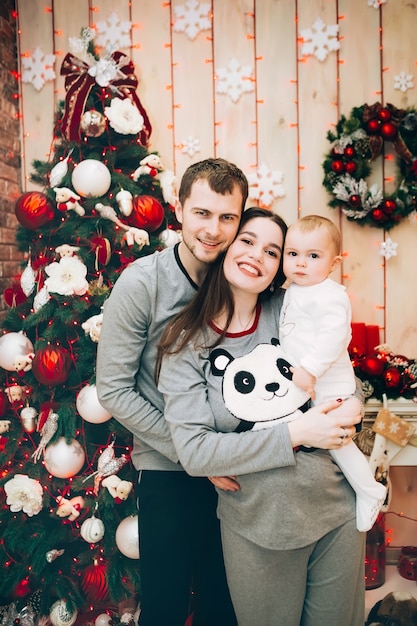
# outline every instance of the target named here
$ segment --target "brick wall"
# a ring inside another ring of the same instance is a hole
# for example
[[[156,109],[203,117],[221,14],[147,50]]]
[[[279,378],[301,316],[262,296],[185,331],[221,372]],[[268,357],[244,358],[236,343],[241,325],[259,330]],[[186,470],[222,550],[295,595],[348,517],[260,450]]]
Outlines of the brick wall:
[[[23,256],[15,248],[15,235],[17,222],[14,213],[14,204],[16,199],[21,193],[20,162],[20,128],[18,116],[18,100],[15,96],[17,91],[17,82],[12,72],[17,71],[16,21],[13,15],[15,8],[15,0],[1,0],[0,5],[0,170],[0,321],[7,307],[4,302],[3,295],[4,289],[11,284],[11,278],[19,272],[19,262]]]

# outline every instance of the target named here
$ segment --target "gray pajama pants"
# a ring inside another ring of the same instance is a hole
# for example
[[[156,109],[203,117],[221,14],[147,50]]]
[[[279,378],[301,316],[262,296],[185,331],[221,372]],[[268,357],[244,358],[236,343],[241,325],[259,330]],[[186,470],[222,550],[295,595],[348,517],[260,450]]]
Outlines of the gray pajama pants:
[[[365,616],[364,551],[366,534],[358,532],[353,519],[307,547],[285,551],[265,549],[253,543],[222,524],[222,543],[229,587],[239,626],[318,626],[364,626]]]

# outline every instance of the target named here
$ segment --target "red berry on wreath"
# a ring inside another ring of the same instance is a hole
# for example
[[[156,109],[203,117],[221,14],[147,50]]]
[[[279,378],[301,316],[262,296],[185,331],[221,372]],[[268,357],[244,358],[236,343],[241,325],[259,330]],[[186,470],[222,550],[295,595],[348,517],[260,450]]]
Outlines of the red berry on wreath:
[[[380,125],[380,121],[376,119],[372,119],[368,122],[367,126],[368,132],[371,134],[375,134],[379,132]]]
[[[394,200],[390,199],[385,199],[382,204],[382,208],[385,213],[390,215],[391,214],[396,210],[397,206],[396,202]]]
[[[396,136],[398,132],[398,128],[397,127],[394,123],[390,122],[387,122],[380,125],[380,135],[386,140],[393,140]]]
[[[373,210],[371,214],[373,219],[377,222],[381,222],[385,221],[387,217],[385,213],[383,212],[381,208],[378,207]]]
[[[385,108],[381,108],[378,114],[379,119],[383,121],[387,121],[391,119],[391,112],[389,109]]]
[[[345,167],[344,162],[340,160],[336,160],[332,162],[331,166],[332,170],[336,173],[341,173],[344,171]]]
[[[352,194],[349,199],[349,205],[355,207],[359,207],[361,204],[361,198],[360,196],[356,194]]]
[[[354,161],[350,161],[346,163],[345,167],[346,171],[350,174],[352,174],[356,171],[357,167],[356,163]]]
[[[344,155],[350,158],[351,158],[355,155],[355,151],[353,147],[354,146],[347,146],[344,150]]]

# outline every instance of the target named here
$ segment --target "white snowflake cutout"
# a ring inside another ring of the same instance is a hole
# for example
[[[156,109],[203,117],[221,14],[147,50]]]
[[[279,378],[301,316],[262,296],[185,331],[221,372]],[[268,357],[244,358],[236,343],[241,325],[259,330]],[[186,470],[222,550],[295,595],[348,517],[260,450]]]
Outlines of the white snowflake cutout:
[[[283,172],[279,171],[271,171],[269,167],[263,162],[256,172],[248,175],[249,189],[249,198],[259,200],[264,207],[269,207],[275,198],[285,196],[285,190],[282,184],[284,176]]]
[[[115,50],[119,48],[125,48],[129,47],[131,42],[130,37],[130,31],[133,23],[129,21],[121,21],[116,12],[112,12],[106,21],[97,22],[96,26],[97,30],[97,34],[95,40],[96,44],[107,49]]]
[[[400,74],[394,77],[394,89],[398,89],[404,93],[409,89],[414,88],[413,79],[413,75],[409,74],[407,75],[405,71],[401,71]]]
[[[311,28],[302,30],[300,34],[303,40],[302,51],[302,55],[314,55],[320,61],[324,61],[326,58],[329,52],[338,50],[340,47],[340,43],[337,37],[338,37],[339,26],[337,24],[333,25],[326,25],[321,18],[317,18]]]
[[[253,68],[250,66],[241,66],[238,60],[233,57],[225,68],[218,68],[216,71],[216,92],[219,94],[225,94],[229,96],[232,102],[236,103],[240,98],[243,93],[254,92],[253,80]]]
[[[188,136],[187,139],[182,142],[182,148],[181,150],[182,154],[187,154],[191,158],[198,152],[200,152],[200,141],[198,137]]]
[[[397,256],[397,253],[398,243],[392,241],[392,240],[389,236],[385,241],[380,244],[380,249],[379,254],[384,257],[387,261],[394,256]]]
[[[386,0],[368,0],[368,6],[378,9],[380,6],[381,5],[386,3]]]
[[[23,74],[22,72],[22,82],[27,83],[32,83],[33,87],[38,91],[40,91],[46,82],[49,81],[54,80],[56,76],[54,71],[55,55],[51,54],[44,54],[38,46],[31,56],[24,56],[22,59]]]
[[[209,30],[211,27],[210,11],[211,5],[207,3],[198,4],[197,0],[187,0],[184,5],[180,6],[174,7],[174,11],[176,19],[173,26],[173,30],[176,32],[183,32],[187,35],[189,39],[194,40],[201,30]]]

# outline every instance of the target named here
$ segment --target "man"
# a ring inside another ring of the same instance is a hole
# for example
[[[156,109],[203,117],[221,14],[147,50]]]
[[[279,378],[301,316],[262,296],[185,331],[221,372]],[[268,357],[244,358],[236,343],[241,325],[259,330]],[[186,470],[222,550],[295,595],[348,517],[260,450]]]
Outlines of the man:
[[[236,236],[248,193],[247,179],[238,167],[222,159],[208,159],[190,166],[182,176],[175,216],[182,225],[182,242],[176,246],[140,259],[124,270],[105,305],[97,359],[97,387],[100,403],[135,436],[131,460],[139,472],[138,485],[139,531],[141,582],[141,603],[140,626],[184,626],[190,607],[191,586],[193,591],[194,626],[235,626],[236,622],[225,578],[218,522],[216,515],[217,495],[209,480],[189,477],[180,466],[163,413],[163,399],[156,386],[154,376],[158,341],[167,322],[189,302],[205,275],[207,268],[230,244]],[[228,478],[223,478],[218,486],[227,487]]]

